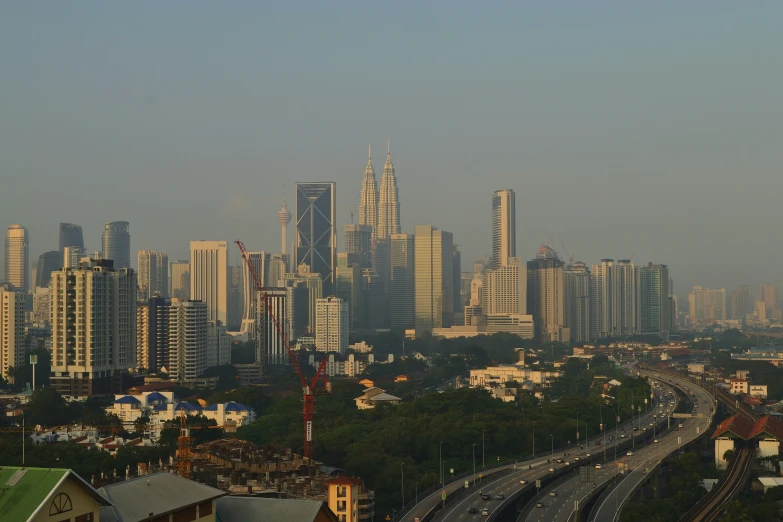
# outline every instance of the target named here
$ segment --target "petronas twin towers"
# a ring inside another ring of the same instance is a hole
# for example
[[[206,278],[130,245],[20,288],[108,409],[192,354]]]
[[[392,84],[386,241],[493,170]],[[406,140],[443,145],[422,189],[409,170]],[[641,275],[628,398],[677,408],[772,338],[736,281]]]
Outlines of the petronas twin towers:
[[[371,148],[368,147],[368,160],[364,175],[360,196],[359,215],[359,225],[372,225],[372,236],[374,240],[389,240],[392,234],[400,233],[400,209],[398,197],[398,188],[393,165],[390,156],[390,141],[387,148],[387,157],[384,165],[379,191],[376,184],[375,173],[372,165]]]

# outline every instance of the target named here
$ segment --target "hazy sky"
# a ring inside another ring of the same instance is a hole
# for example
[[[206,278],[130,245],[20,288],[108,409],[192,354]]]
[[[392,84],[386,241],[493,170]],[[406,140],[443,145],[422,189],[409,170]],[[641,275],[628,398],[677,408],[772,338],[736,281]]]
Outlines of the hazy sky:
[[[388,136],[399,183],[403,230],[411,232],[415,224],[432,224],[453,233],[463,252],[463,263],[490,251],[491,192],[508,187],[517,191],[518,254],[530,259],[547,237],[590,265],[605,256],[666,263],[681,296],[690,285],[723,286],[782,282],[783,249],[780,200],[783,193],[783,38],[780,32],[783,5],[780,1],[560,2],[346,2],[180,1],[4,2],[0,13],[0,227],[19,222],[30,230],[32,258],[56,246],[59,221],[82,224],[88,249],[100,248],[102,221],[129,220],[132,249],[156,249],[184,259],[190,239],[243,239],[251,249],[279,250],[277,220],[284,182],[337,181],[339,247],[350,209],[357,207],[368,141],[374,144],[374,166],[380,178]]]

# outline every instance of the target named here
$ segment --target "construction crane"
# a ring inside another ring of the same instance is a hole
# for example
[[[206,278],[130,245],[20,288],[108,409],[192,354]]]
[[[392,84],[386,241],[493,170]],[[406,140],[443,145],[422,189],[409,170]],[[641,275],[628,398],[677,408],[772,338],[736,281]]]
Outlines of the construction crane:
[[[315,395],[320,392],[315,389],[322,375],[324,382],[324,392],[328,394],[330,386],[325,371],[327,359],[323,358],[317,368],[315,376],[310,381],[304,376],[296,353],[292,351],[286,334],[272,308],[270,302],[253,263],[242,241],[235,241],[241,252],[243,259],[248,268],[256,288],[259,292],[265,313],[269,316],[276,330],[291,361],[293,367],[302,387],[303,403],[304,447],[303,454],[305,458],[312,460],[313,450],[313,431],[312,424],[315,412]]]
[[[183,478],[190,479],[191,467],[191,444],[190,429],[187,424],[186,416],[184,410],[180,414],[180,434],[178,438],[177,463],[178,475]]]

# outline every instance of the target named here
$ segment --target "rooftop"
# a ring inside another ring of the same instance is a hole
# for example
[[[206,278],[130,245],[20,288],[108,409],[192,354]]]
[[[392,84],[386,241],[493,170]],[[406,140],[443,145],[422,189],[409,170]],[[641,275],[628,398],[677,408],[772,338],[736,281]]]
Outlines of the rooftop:
[[[158,472],[103,487],[98,491],[113,503],[113,507],[102,509],[100,519],[104,522],[139,522],[179,510],[185,507],[212,500],[225,495],[224,491],[189,480],[167,472]]]
[[[281,499],[250,497],[232,497],[220,497],[216,502],[216,522],[225,522],[245,520],[275,520],[295,522],[312,522],[319,518],[319,513],[324,513],[332,520],[337,521],[337,517],[328,509],[322,501],[290,499]]]

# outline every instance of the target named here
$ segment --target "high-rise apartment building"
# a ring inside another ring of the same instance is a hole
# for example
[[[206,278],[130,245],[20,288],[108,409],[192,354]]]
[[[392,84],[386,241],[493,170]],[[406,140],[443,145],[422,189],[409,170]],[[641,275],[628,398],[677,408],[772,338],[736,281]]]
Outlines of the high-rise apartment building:
[[[25,340],[25,296],[21,292],[15,291],[8,285],[0,286],[0,376],[8,382],[14,383],[16,379],[15,370],[21,372],[26,363]]]
[[[85,248],[84,244],[82,227],[78,225],[70,223],[60,223],[59,228],[59,251],[62,255],[65,247],[79,247],[83,252]]]
[[[207,331],[207,368],[227,365],[231,363],[231,336],[228,335],[226,326],[216,324],[212,322],[208,322]]]
[[[625,336],[637,334],[640,323],[639,316],[638,272],[634,264],[629,260],[618,260],[614,265],[612,272],[612,336]]]
[[[393,234],[400,233],[401,229],[400,220],[400,206],[398,198],[398,190],[397,181],[394,168],[390,156],[390,141],[387,147],[387,157],[383,169],[379,192],[378,211],[378,231],[375,235],[377,239],[388,239]]]
[[[288,364],[289,358],[285,343],[279,334],[275,323],[276,319],[285,336],[286,340],[291,344],[294,340],[291,312],[293,307],[290,302],[291,288],[279,287],[271,287],[266,289],[266,305],[260,301],[262,296],[257,293],[259,301],[256,306],[257,316],[256,363],[260,366],[262,375],[268,367]]]
[[[169,296],[182,300],[186,300],[190,299],[190,262],[187,260],[179,260],[177,261],[171,261],[169,265]]]
[[[349,325],[352,330],[360,328],[363,323],[364,318],[363,314],[362,291],[362,269],[360,265],[353,255],[343,252],[337,254],[336,284],[335,295],[347,303],[349,308]]]
[[[205,302],[192,300],[182,301],[174,299],[169,307],[169,365],[167,369],[172,380],[187,381],[193,381],[206,370],[208,361],[208,325],[209,307]]]
[[[575,262],[564,271],[564,309],[565,313],[564,322],[570,333],[572,343],[582,344],[590,341],[590,321],[591,317],[590,310],[591,301],[590,297],[591,285],[591,273],[583,262]]]
[[[207,241],[199,240],[190,242],[190,299],[204,302],[208,308],[208,321],[217,322],[228,325],[228,291],[229,281],[228,258],[228,245],[226,241]]]
[[[125,221],[117,221],[113,222],[105,222],[102,237],[102,258],[114,261],[114,265],[116,269],[131,267],[129,223]]]
[[[34,326],[48,330],[50,330],[51,324],[51,303],[49,289],[48,287],[36,287],[32,297],[32,321]]]
[[[317,300],[316,309],[316,334],[315,339],[316,349],[320,352],[335,352],[343,354],[347,352],[349,339],[349,332],[348,309],[347,303],[336,297],[331,296],[329,297]]]
[[[453,281],[453,236],[450,232],[442,231],[430,225],[416,225],[414,235],[414,257],[415,327],[417,332],[432,331],[433,328],[448,328],[452,326],[454,296]]]
[[[257,331],[256,326],[257,313],[256,309],[257,301],[257,289],[248,265],[246,261],[242,264],[243,278],[243,317],[240,331],[249,334],[250,339],[256,340]],[[269,284],[267,271],[271,257],[269,253],[262,252],[248,252],[248,257],[254,268],[260,284],[265,287],[270,285]]]
[[[153,297],[146,301],[138,303],[137,308],[137,368],[145,368],[152,374],[170,366],[169,351],[169,345],[170,307],[172,302],[171,298]]]
[[[527,312],[533,316],[536,337],[541,342],[550,342],[555,341],[564,342],[570,340],[570,333],[565,324],[564,263],[556,257],[546,255],[527,262],[528,285],[527,290]]]
[[[782,317],[778,299],[777,288],[774,284],[766,284],[760,286],[759,291],[758,301],[763,302],[766,309],[766,315],[769,320],[781,320]]]
[[[337,248],[335,227],[336,223],[336,184],[332,182],[296,183],[296,229],[297,233],[295,266],[297,271],[299,266],[304,264],[309,267],[310,273],[319,274],[322,280],[324,291],[328,294],[332,293],[334,281],[334,269],[336,265],[336,252]]]
[[[670,320],[671,316],[670,308],[669,281],[668,267],[666,265],[649,263],[648,265],[639,267],[639,298],[640,320],[639,332],[645,333],[659,334],[666,337],[671,330]]]
[[[374,170],[372,165],[371,154],[371,149],[368,145],[368,161],[365,170],[360,195],[359,214],[358,218],[359,226],[366,226],[370,227],[370,232],[373,239],[377,237],[378,225],[378,194]],[[347,229],[346,231],[346,242],[347,240]]]
[[[78,268],[66,268],[53,272],[50,287],[52,318],[52,338],[51,384],[60,394],[81,397],[124,390],[122,379],[127,370],[136,366],[136,303],[137,279],[134,270],[126,268],[114,269],[112,260],[84,258]]]
[[[509,189],[502,189],[494,192],[492,199],[492,231],[493,253],[492,265],[494,269],[504,265],[508,258],[516,257],[516,232],[515,225],[516,221],[515,212],[515,194],[513,190]]]
[[[360,268],[369,268],[372,266],[373,254],[373,227],[365,224],[349,224],[344,226],[344,231],[345,249],[346,253],[355,255],[360,265]]]
[[[78,268],[81,259],[85,257],[89,257],[83,249],[77,246],[65,246],[62,253],[61,266],[63,268]]]
[[[749,289],[747,285],[743,285],[734,290],[731,295],[731,299],[730,314],[732,319],[745,319],[746,315],[753,313],[753,302],[751,298]]]
[[[711,323],[726,319],[726,300],[725,289],[710,289],[699,286],[694,286],[692,292],[688,294],[689,302],[689,312],[691,324],[695,324]]]
[[[138,301],[136,305],[136,363],[135,368],[138,372],[149,368],[150,360],[155,358],[150,354],[149,339],[150,330],[149,327],[149,308],[147,302]]]
[[[14,289],[26,294],[29,292],[30,284],[29,236],[25,228],[17,224],[13,224],[8,227],[5,243],[5,283],[13,285]]]
[[[63,265],[63,257],[61,252],[57,251],[48,251],[41,254],[38,259],[36,274],[35,285],[36,288],[48,288],[52,272],[60,269]]]
[[[316,301],[324,296],[323,282],[319,274],[314,274],[310,273],[307,265],[299,267],[299,271],[295,274],[286,274],[284,284],[285,288],[294,286],[298,283],[303,283],[308,290],[308,310],[307,333],[314,334],[316,326]]]
[[[390,326],[402,329],[409,329],[414,327],[414,235],[401,233],[390,235],[390,279],[389,283],[390,305]]]
[[[613,292],[613,269],[614,261],[611,259],[602,259],[600,263],[592,266],[591,275],[591,303],[590,307],[591,319],[590,323],[591,327],[591,331],[590,338],[595,340],[604,339],[612,336],[613,332],[613,308],[612,304]]]
[[[243,300],[244,294],[243,266],[228,266],[228,276],[229,280],[228,287],[228,307],[227,322],[223,325],[229,325],[234,329],[240,329],[244,311],[243,312],[244,302]]]
[[[282,286],[286,275],[289,271],[287,256],[279,254],[273,254],[270,259],[269,264],[267,280],[268,286],[273,287],[277,287]]]
[[[483,276],[481,305],[484,314],[514,314],[527,315],[527,267],[520,257],[511,257],[499,263],[498,268],[486,270]]]
[[[168,297],[169,285],[169,266],[168,255],[164,253],[148,250],[140,250],[138,253],[138,274],[139,298],[143,300],[147,300],[155,296]]]

